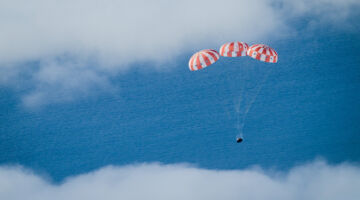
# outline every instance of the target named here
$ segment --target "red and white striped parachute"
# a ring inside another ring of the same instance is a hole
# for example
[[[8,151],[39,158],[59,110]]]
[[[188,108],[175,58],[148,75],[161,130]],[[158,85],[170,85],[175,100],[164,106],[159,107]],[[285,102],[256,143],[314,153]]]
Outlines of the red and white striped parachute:
[[[189,67],[191,71],[195,71],[201,69],[202,69],[214,63],[218,60],[220,56],[218,52],[216,50],[210,49],[204,49],[206,50],[202,50],[196,53],[190,58],[189,63]]]
[[[247,51],[249,47],[249,46],[247,43],[243,42],[230,42],[225,44],[220,47],[220,54],[221,56],[230,57],[236,57],[245,56],[247,55]]]
[[[230,57],[234,57],[249,56],[255,59],[265,62],[272,63],[276,63],[278,60],[278,56],[277,52],[273,49],[263,44],[256,44],[249,47],[246,43],[242,42],[232,42],[224,44],[220,48],[220,54],[215,50],[210,49],[202,50],[196,53],[190,58],[189,63],[189,67],[191,71],[195,71],[209,66],[214,63],[218,60],[220,56]],[[255,88],[252,92],[245,92],[240,96],[239,101],[235,108],[237,119],[237,128],[239,133],[237,137],[237,143],[243,142],[243,130],[245,123],[245,119],[251,107],[259,93],[267,78],[270,73],[270,67],[263,68],[264,74],[261,81]],[[247,82],[247,77],[244,76],[247,74],[251,75],[251,73],[239,73],[243,77],[236,80],[236,82],[243,81],[243,83]],[[251,71],[251,67],[244,67],[243,70]],[[245,91],[248,89],[244,90],[244,86],[240,91]],[[253,74],[258,74],[256,69]],[[246,85],[244,84],[240,83],[240,85]],[[243,106],[240,106],[240,102]]]
[[[247,52],[247,55],[255,59],[266,62],[272,63],[276,63],[278,60],[278,55],[276,51],[272,48],[266,45],[262,44],[255,44],[250,47]]]

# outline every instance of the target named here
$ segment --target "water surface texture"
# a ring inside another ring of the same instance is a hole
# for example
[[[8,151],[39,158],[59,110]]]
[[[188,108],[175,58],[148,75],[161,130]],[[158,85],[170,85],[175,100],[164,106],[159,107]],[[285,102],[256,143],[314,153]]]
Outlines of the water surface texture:
[[[269,168],[287,169],[301,163],[309,162],[320,156],[331,163],[338,163],[346,161],[360,162],[360,59],[359,55],[360,39],[358,34],[335,31],[312,36],[275,40],[268,44],[277,50],[279,57],[278,64],[267,64],[247,57],[238,59],[224,58],[204,70],[193,72],[189,71],[187,62],[193,52],[183,55],[165,72],[141,68],[135,68],[115,77],[113,81],[121,89],[114,93],[105,93],[71,102],[49,105],[37,110],[27,110],[22,107],[17,93],[6,88],[0,88],[0,164],[18,164],[49,175],[53,180],[62,180],[68,176],[87,172],[108,165],[122,165],[147,162],[176,163],[190,163],[203,168],[216,169],[241,169],[254,165]],[[270,67],[271,72],[244,120],[244,142],[238,145],[234,139],[238,133],[236,107],[240,97],[245,102],[249,102],[256,88]]]

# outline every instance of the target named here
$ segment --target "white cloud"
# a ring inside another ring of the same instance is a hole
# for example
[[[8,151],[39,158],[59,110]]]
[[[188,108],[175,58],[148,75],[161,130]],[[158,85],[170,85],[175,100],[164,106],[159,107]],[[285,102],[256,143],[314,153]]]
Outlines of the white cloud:
[[[307,17],[307,20],[309,20],[307,28],[315,29],[322,25],[331,25],[339,28],[352,29],[353,24],[347,20],[354,14],[359,14],[358,10],[360,7],[360,1],[356,0],[297,0],[293,1],[287,1],[285,4],[285,0],[282,4],[283,15],[287,16],[291,18],[298,17]]]
[[[243,170],[207,170],[184,165],[171,165],[147,164],[119,167],[110,166],[87,174],[70,177],[60,184],[52,184],[45,179],[21,168],[5,167],[0,167],[0,199],[14,200],[30,198],[40,200],[55,199],[105,199],[109,200],[114,199],[154,199],[163,200],[190,199],[204,200],[219,199],[247,199],[258,200],[262,199],[271,200],[324,199],[331,200],[360,199],[360,192],[358,188],[360,184],[360,168],[349,164],[344,164],[332,166],[320,161],[293,168],[288,173],[280,172],[264,172],[258,168]]]
[[[264,0],[247,1],[243,0],[227,0],[220,2],[211,2],[203,0],[164,1],[126,0],[119,1],[109,0],[104,1],[90,0],[65,1],[43,0],[35,0],[30,3],[24,0],[15,0],[13,1],[3,1],[0,5],[2,31],[0,39],[1,43],[0,56],[1,63],[16,62],[41,59],[68,53],[83,57],[94,56],[98,58],[102,66],[123,67],[128,63],[140,60],[150,60],[161,61],[178,54],[183,50],[191,50],[196,44],[205,43],[212,46],[231,38],[235,39],[252,40],[265,36],[270,33],[275,34],[278,29],[284,25],[274,9]]]
[[[80,62],[57,61],[49,60],[40,63],[39,68],[33,75],[33,80],[35,83],[35,89],[23,96],[23,103],[30,108],[36,108],[44,104],[70,101],[76,98],[80,98],[84,96],[88,96],[94,94],[99,90],[116,91],[112,86],[108,80],[109,74],[104,75],[103,73],[90,65],[87,66]]]
[[[30,2],[25,0],[0,1],[0,84],[22,86],[24,70],[33,87],[23,97],[24,104],[30,106],[65,101],[81,96],[85,96],[95,86],[106,90],[109,83],[109,77],[132,66],[136,62],[152,62],[154,67],[159,63],[170,62],[184,52],[192,52],[205,48],[216,48],[225,41],[240,40],[250,42],[267,42],[279,37],[290,34],[292,27],[286,22],[290,18],[316,13],[315,19],[342,22],[347,18],[351,9],[354,5],[359,5],[358,1],[352,0],[339,1],[331,0],[321,0],[317,1],[307,0],[288,1],[278,0],[271,1],[265,0],[225,0],[221,1],[195,0],[170,1],[162,0],[102,0],[65,0],[61,1],[51,0],[34,0]],[[60,89],[64,96],[54,95],[51,91]],[[32,62],[41,62],[38,66],[27,69]],[[75,84],[74,75],[83,75]],[[52,63],[56,62],[57,67],[43,63]],[[50,78],[42,76],[45,72]]]

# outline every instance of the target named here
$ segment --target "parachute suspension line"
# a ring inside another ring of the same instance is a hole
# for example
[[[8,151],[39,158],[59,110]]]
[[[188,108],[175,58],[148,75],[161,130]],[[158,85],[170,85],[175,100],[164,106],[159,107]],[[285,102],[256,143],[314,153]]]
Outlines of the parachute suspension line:
[[[235,110],[238,115],[240,112],[243,101],[243,97],[242,95],[244,91],[245,86],[243,85],[245,84],[241,84],[241,87],[240,92],[237,96],[239,97],[234,100],[235,102],[234,101],[235,105]]]
[[[252,98],[249,104],[245,106],[245,111],[242,116],[241,123],[239,117],[240,119],[239,113],[238,116],[237,125],[239,133],[238,133],[237,137],[239,137],[243,138],[243,130],[245,123],[244,124],[247,115],[256,99],[260,92],[267,79],[270,74],[272,70],[272,68],[268,69],[270,70],[267,70],[265,75],[263,79],[259,85],[258,85],[256,89],[255,94]]]
[[[234,120],[235,118],[239,118],[238,115],[238,114],[240,111],[240,104],[241,100],[239,101],[237,101],[237,99],[232,100],[232,98],[225,98],[224,100],[225,105],[233,105],[235,106],[230,108],[226,106],[224,106],[224,108],[225,110],[229,119],[230,120]],[[223,75],[223,83],[228,92],[229,95],[231,95],[234,90],[235,87],[236,89],[236,86],[234,86],[233,78],[228,76],[227,71],[223,71],[221,75]],[[233,110],[235,107],[235,115],[233,111]],[[235,64],[234,63],[230,61],[231,64]],[[239,119],[235,119],[238,121],[239,121]]]
[[[241,95],[239,98],[238,104],[237,102],[235,109],[236,111],[236,126],[237,130],[240,130],[241,126],[240,128],[240,113],[241,115],[240,111],[241,103],[243,99]]]
[[[268,77],[270,73],[272,68],[270,68],[266,73],[262,81],[259,85],[256,91],[255,95],[251,100],[250,104],[246,106],[248,107],[246,109],[245,112],[245,116],[248,113],[252,105],[255,101],[262,88]]]
[[[242,108],[243,104],[243,98],[242,94],[243,94],[245,88],[244,84],[240,81],[238,81],[234,83],[234,79],[243,80],[243,78],[247,76],[243,76],[244,72],[240,73],[243,77],[237,77],[238,75],[234,77],[230,76],[227,74],[224,75],[224,83],[229,92],[229,95],[234,95],[234,97],[230,98],[228,99],[230,100],[225,100],[227,105],[232,105],[230,109],[225,109],[228,115],[229,119],[235,120],[237,123],[235,124],[235,128],[239,129],[240,116],[239,116],[243,110]],[[236,64],[236,60],[229,60],[229,61],[232,65]],[[239,88],[239,82],[240,84],[240,92],[237,92],[236,88]],[[233,110],[233,108],[235,110],[235,114]]]
[[[243,138],[243,134],[244,118],[243,120],[244,116],[245,113],[240,111],[243,111],[244,106],[246,106],[246,98],[244,98],[245,91],[244,93],[245,87],[247,82],[245,81],[245,77],[248,77],[249,73],[247,69],[242,69],[241,76],[239,79],[240,87],[240,91],[237,96],[238,96],[236,100],[234,101],[238,100],[237,101],[235,105],[236,116],[237,118],[236,124],[236,128],[238,131],[237,138]]]

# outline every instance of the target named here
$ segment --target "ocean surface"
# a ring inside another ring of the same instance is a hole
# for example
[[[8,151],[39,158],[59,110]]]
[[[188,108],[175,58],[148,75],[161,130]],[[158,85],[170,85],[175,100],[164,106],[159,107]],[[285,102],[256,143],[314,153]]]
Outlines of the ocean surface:
[[[155,70],[146,63],[134,64],[132,69],[113,78],[112,83],[119,88],[116,92],[100,92],[96,95],[70,102],[49,105],[37,110],[25,109],[21,104],[21,95],[25,92],[3,87],[0,91],[0,165],[21,165],[50,177],[55,181],[60,181],[69,176],[88,172],[107,165],[124,165],[148,162],[158,162],[166,164],[181,163],[189,163],[202,168],[215,169],[242,169],[256,165],[266,168],[286,170],[296,165],[322,158],[331,163],[350,162],[360,162],[360,36],[356,33],[344,33],[339,30],[320,35],[300,35],[281,40],[267,41],[279,53],[279,62],[275,64],[263,63],[248,57],[236,59],[232,58],[223,58],[213,65],[204,70],[192,72],[188,68],[188,60],[193,52],[189,52],[169,63],[163,69]],[[237,127],[243,118],[244,125],[243,132],[244,142],[238,145],[234,140],[239,131]],[[256,97],[244,119],[244,109]],[[267,71],[269,77],[264,81]],[[259,93],[255,92],[261,86]]]

